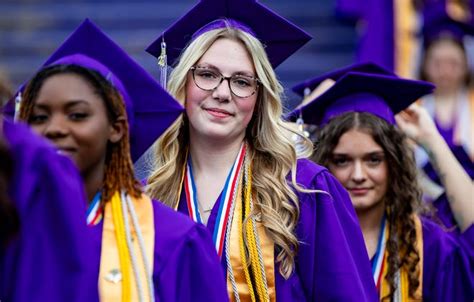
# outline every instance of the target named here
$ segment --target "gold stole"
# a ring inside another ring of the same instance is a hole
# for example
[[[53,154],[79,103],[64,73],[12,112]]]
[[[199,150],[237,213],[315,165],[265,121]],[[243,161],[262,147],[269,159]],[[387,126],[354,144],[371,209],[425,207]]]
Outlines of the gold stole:
[[[419,280],[419,284],[420,284],[415,293],[414,296],[421,299],[414,299],[409,296],[409,284],[408,273],[403,266],[400,270],[400,284],[398,284],[401,290],[401,301],[403,302],[422,301],[423,279],[423,246],[422,227],[420,218],[416,215],[413,215],[414,220],[415,224],[416,236],[416,247],[418,251],[420,258],[419,264],[420,269]],[[386,250],[383,264],[384,270],[383,268],[382,282],[380,292],[380,301],[382,301],[382,298],[386,296],[390,293],[390,287],[386,279],[386,275],[388,270],[387,255],[388,251]]]
[[[115,229],[112,216],[111,201],[105,203],[100,264],[99,283],[99,293],[100,301],[121,301],[122,297],[122,281],[117,272],[121,272],[117,242],[115,235]],[[149,262],[151,271],[153,268],[153,262],[155,231],[154,223],[153,206],[150,198],[144,194],[138,199],[131,197],[135,210],[142,234],[145,247],[145,252]],[[133,246],[137,260],[139,273],[143,282],[142,286],[144,287],[146,295],[144,298],[149,301],[147,286],[146,282],[147,278],[136,234],[130,219],[129,219],[132,236]],[[131,289],[131,301],[138,301],[138,295],[135,283],[135,277],[132,271],[130,275]]]
[[[243,234],[239,233],[238,217],[242,214],[242,205],[241,186],[242,182],[240,182],[235,202],[235,206],[231,231],[229,247],[230,251],[230,261],[234,274],[238,292],[241,301],[251,301],[251,298],[245,275],[243,269],[239,243],[240,239]],[[274,261],[274,243],[267,235],[263,225],[259,222],[257,222],[257,231],[259,236],[260,246],[262,254],[270,301],[276,301]],[[230,280],[227,277],[227,285],[230,301],[235,301]]]
[[[403,77],[414,78],[414,72],[413,68],[415,55],[420,43],[416,35],[419,26],[417,13],[414,8],[411,0],[394,0],[393,7],[394,5],[394,44],[395,42],[394,65],[395,73]]]

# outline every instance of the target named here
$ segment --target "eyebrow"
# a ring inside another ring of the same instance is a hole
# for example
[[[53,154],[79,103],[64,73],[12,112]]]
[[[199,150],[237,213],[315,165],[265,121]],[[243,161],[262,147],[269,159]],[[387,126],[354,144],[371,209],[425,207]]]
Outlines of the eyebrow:
[[[211,64],[205,63],[201,64],[203,65],[197,64],[196,67],[200,68],[204,68],[213,69],[217,71],[222,74],[221,70],[217,67]],[[234,72],[231,76],[236,75],[242,75],[254,78],[256,78],[256,75],[253,74],[253,72],[243,71],[236,71],[238,72]]]
[[[369,152],[363,155],[366,156],[381,155],[385,156],[385,152],[382,150],[377,150],[379,151],[375,151]],[[333,157],[338,156],[349,156],[349,154],[347,153],[338,153],[334,152],[331,154]]]
[[[73,107],[77,105],[84,104],[88,106],[89,106],[89,103],[83,100],[70,100],[72,101],[68,101],[65,106],[67,108]],[[46,109],[50,107],[44,104],[40,104],[36,103],[34,104],[34,108],[42,109]]]

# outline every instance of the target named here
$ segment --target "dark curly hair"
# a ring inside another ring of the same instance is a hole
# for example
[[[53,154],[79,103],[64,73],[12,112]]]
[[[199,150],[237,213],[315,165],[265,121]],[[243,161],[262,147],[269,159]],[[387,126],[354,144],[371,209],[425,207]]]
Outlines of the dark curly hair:
[[[20,223],[18,213],[12,202],[8,192],[9,184],[13,175],[13,166],[14,164],[12,155],[0,132],[0,223],[0,247],[5,246],[8,242],[19,230]],[[0,114],[0,123],[2,122]]]
[[[329,167],[329,162],[333,152],[343,134],[352,129],[361,130],[371,135],[375,142],[382,147],[387,161],[388,171],[388,181],[389,185],[385,194],[385,215],[390,227],[386,246],[388,253],[388,270],[386,278],[390,286],[390,294],[382,299],[392,300],[396,289],[395,276],[396,272],[403,266],[408,273],[409,281],[409,293],[412,298],[420,285],[419,278],[422,269],[419,264],[420,260],[420,251],[416,247],[416,233],[413,215],[420,213],[423,208],[421,203],[422,193],[417,184],[417,174],[413,153],[407,143],[405,135],[398,129],[384,120],[368,113],[348,112],[333,119],[324,127],[318,133],[315,152],[312,159],[323,166]]]
[[[120,117],[128,118],[122,96],[114,86],[99,73],[93,70],[78,65],[70,64],[65,65],[55,65],[45,68],[36,74],[34,78],[29,82],[23,94],[20,112],[20,119],[29,123],[32,115],[35,101],[42,86],[46,80],[52,76],[62,74],[74,74],[80,76],[89,83],[104,102],[106,107],[109,120],[112,123]],[[141,184],[134,178],[133,165],[130,154],[128,122],[125,125],[124,134],[121,140],[116,143],[108,143],[102,192],[102,202],[108,201],[117,190],[125,189],[129,195],[137,197],[141,196]]]

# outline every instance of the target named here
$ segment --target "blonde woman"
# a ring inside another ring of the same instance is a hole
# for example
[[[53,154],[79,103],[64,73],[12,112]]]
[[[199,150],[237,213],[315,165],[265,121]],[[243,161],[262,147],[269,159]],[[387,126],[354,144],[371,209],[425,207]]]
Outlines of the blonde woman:
[[[297,159],[294,147],[281,118],[282,108],[280,97],[282,90],[273,69],[308,40],[308,36],[298,28],[254,1],[227,1],[223,4],[212,1],[202,1],[185,16],[164,33],[148,50],[157,56],[163,39],[170,51],[168,59],[176,58],[176,50],[188,45],[182,52],[170,77],[168,89],[185,107],[185,112],[156,143],[156,169],[148,180],[147,192],[153,197],[207,225],[225,270],[230,300],[241,301],[371,301],[376,298],[367,255],[358,223],[347,193],[327,170],[305,159]],[[270,24],[279,30],[278,34],[266,31],[262,25]],[[183,38],[185,32],[195,32],[190,41]],[[280,38],[284,45],[275,43],[273,35]],[[225,12],[226,7],[236,8]],[[224,15],[228,19],[217,19]]]

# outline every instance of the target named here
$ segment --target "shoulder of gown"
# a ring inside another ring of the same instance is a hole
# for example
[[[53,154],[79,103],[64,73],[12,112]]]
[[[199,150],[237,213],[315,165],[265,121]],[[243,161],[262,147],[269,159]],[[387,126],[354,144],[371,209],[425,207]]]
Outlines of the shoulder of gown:
[[[85,221],[86,209],[86,200],[81,178],[71,160],[58,154],[46,140],[34,134],[25,126],[4,121],[4,132],[6,140],[14,158],[14,173],[10,188],[10,195],[19,215],[20,221],[20,231],[11,243],[5,248],[3,256],[0,260],[0,281],[0,299],[7,301],[32,301],[39,297],[46,301],[98,301],[97,274],[95,267],[88,264],[93,253],[93,247]],[[47,285],[43,280],[48,280]]]
[[[183,214],[176,211],[157,201],[153,201],[155,224],[155,244],[153,277],[156,295],[163,301],[228,301],[227,287],[225,281],[225,275],[223,271],[209,232],[203,225],[196,223]]]
[[[460,243],[455,237],[450,234],[445,232],[441,227],[428,219],[422,218],[423,238],[423,300],[430,301],[471,301],[474,297],[473,280],[473,266],[469,262],[469,258],[466,254]]]

